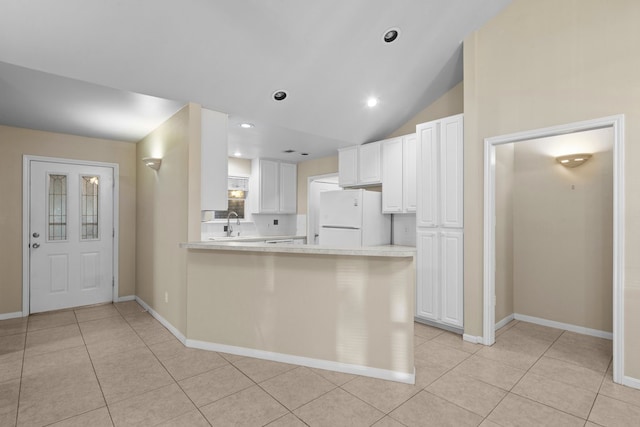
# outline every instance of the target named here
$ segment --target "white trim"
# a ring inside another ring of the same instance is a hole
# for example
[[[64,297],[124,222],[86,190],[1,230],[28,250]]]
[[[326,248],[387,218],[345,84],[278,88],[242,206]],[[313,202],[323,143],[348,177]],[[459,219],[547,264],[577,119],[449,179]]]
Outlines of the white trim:
[[[309,211],[311,192],[309,191],[310,189],[311,182],[316,181],[320,181],[324,178],[336,177],[339,176],[339,172],[338,171],[331,173],[311,176],[307,177],[307,209],[306,226],[307,244],[315,244],[315,236],[311,237],[311,223],[309,220]],[[338,182],[335,184],[339,186]]]
[[[115,302],[121,302],[134,301],[136,300],[136,296],[134,295],[129,295],[127,296],[117,297],[117,301]]]
[[[514,316],[515,320],[523,321],[539,325],[568,331],[591,336],[613,340],[613,333],[589,328],[576,325],[559,322],[531,316],[519,314],[515,313]]]
[[[483,305],[483,343],[490,346],[495,340],[495,331],[493,326],[495,321],[495,241],[495,148],[499,145],[571,133],[612,127],[614,136],[613,157],[613,322],[613,381],[620,384],[624,377],[624,265],[625,261],[624,246],[625,228],[624,207],[625,203],[624,184],[624,114],[521,132],[484,139],[485,150],[484,161],[484,244]]]
[[[234,346],[206,342],[197,340],[187,339],[186,346],[192,348],[219,352],[285,363],[299,365],[308,367],[364,376],[409,384],[415,384],[415,368],[412,374],[351,364],[337,362],[279,353]]]
[[[12,312],[10,313],[4,313],[0,314],[0,320],[5,320],[23,317],[23,312]]]
[[[197,340],[187,339],[181,332],[144,302],[140,297],[136,296],[135,300],[178,339],[187,347],[262,359],[328,370],[370,377],[387,380],[410,384],[415,384],[415,368],[412,374],[376,368],[310,358],[246,348],[206,342]]]
[[[516,315],[513,313],[512,313],[501,320],[495,324],[494,332],[500,329],[505,326],[514,319]]]
[[[40,156],[28,155],[23,155],[23,172],[22,187],[23,191],[22,228],[22,282],[23,286],[22,309],[23,316],[27,316],[31,313],[29,304],[30,298],[29,290],[30,262],[29,244],[30,240],[29,234],[30,222],[30,162],[35,161],[90,166],[104,167],[113,169],[113,223],[114,231],[112,254],[113,279],[114,283],[112,294],[112,301],[118,301],[119,283],[119,164],[93,161]]]
[[[621,383],[621,384],[632,388],[639,389],[640,389],[640,380],[631,377],[625,376],[623,376]]]
[[[463,334],[463,341],[464,341],[476,344],[482,344],[483,342],[483,337],[481,336],[476,336],[465,334]]]
[[[182,333],[163,317],[158,313],[154,310],[145,302],[139,297],[135,295],[135,300],[157,320],[166,328],[180,341],[186,345],[187,339]]]

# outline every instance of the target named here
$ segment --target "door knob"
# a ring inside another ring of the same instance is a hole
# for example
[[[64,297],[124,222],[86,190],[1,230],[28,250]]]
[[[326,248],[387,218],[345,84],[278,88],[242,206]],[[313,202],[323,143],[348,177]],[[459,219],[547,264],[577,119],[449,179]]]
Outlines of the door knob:
[[[40,246],[40,244],[39,243],[36,243],[32,244],[32,247],[35,248],[39,248]]]
[[[34,238],[38,238],[40,236],[38,232],[34,232],[33,235]]]

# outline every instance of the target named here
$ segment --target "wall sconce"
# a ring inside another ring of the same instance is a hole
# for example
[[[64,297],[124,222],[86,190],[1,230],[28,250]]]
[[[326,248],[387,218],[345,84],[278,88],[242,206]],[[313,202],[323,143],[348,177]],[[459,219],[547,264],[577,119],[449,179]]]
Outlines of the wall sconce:
[[[158,171],[161,165],[162,159],[160,158],[147,157],[142,159],[145,165],[157,171]]]
[[[565,167],[572,168],[582,165],[592,157],[592,154],[582,153],[577,154],[573,154],[562,156],[556,157],[556,160]]]

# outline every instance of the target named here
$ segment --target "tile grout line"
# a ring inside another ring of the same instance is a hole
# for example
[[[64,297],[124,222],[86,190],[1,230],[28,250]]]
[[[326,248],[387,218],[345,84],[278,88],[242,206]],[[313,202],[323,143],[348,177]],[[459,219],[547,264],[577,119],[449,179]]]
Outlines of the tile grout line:
[[[20,405],[20,399],[22,392],[22,383],[24,368],[25,359],[26,353],[26,349],[28,329],[29,317],[27,317],[27,324],[25,329],[24,338],[23,350],[22,361],[20,372],[20,376],[18,394],[18,399],[16,407],[15,424],[17,427],[18,423]]]
[[[173,381],[174,383],[193,405],[207,423],[211,426],[211,424],[204,414],[202,413],[200,409],[191,398],[184,390],[176,378],[169,371],[164,364],[159,358],[153,351],[140,335],[137,330],[133,327],[129,321],[116,306],[116,308],[124,320],[131,329],[142,342],[144,345],[167,373]],[[164,385],[155,389],[147,391],[141,394],[145,394],[151,391],[154,391],[167,386],[168,385]],[[165,421],[171,421],[187,413],[187,412],[178,415],[177,416]],[[143,312],[149,314],[148,310],[144,310],[140,312]],[[216,368],[205,372],[209,372],[218,368]],[[180,344],[184,346],[181,342]]]
[[[76,313],[74,309],[74,316],[76,319],[77,324],[83,343],[91,364],[93,372],[97,382],[107,410],[108,412],[111,423],[115,426],[112,415],[103,390],[102,385],[95,369],[95,366],[91,354],[88,349],[80,323],[78,320]],[[94,319],[97,320],[99,319]]]

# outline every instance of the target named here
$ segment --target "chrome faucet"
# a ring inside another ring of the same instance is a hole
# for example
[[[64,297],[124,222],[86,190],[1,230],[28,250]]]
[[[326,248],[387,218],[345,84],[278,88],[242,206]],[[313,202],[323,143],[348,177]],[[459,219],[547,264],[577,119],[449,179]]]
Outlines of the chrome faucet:
[[[239,228],[240,226],[240,221],[239,216],[235,211],[231,211],[228,213],[227,220],[227,232],[226,236],[231,238],[233,230],[233,229],[231,225],[230,224],[230,218],[232,214],[236,216],[237,221],[238,231],[238,237],[240,234]]]

